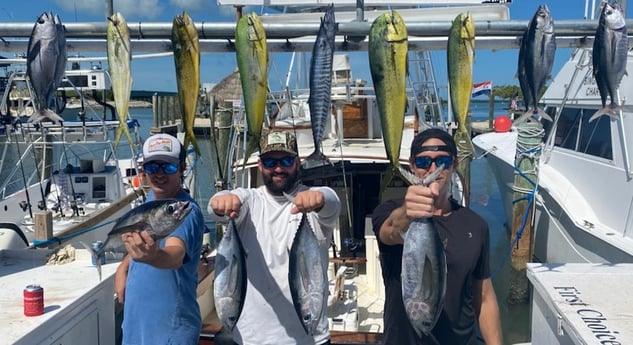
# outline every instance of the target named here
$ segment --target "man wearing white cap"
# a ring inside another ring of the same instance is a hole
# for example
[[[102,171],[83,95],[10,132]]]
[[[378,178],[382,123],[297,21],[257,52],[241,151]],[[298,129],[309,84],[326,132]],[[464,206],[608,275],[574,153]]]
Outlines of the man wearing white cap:
[[[183,223],[166,238],[156,243],[147,231],[126,233],[121,236],[128,253],[118,268],[115,277],[115,289],[119,302],[124,303],[124,312],[122,329],[123,337],[123,344],[198,344],[201,326],[201,319],[196,295],[197,281],[197,269],[201,250],[204,221],[201,210],[181,184],[185,168],[185,152],[180,142],[175,137],[165,134],[157,134],[148,138],[143,145],[143,168],[151,187],[147,200],[175,199],[190,200],[192,210]]]

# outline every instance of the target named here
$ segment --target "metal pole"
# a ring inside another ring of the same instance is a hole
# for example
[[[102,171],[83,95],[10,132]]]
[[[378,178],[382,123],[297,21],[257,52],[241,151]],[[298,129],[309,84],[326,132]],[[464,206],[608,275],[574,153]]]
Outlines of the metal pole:
[[[113,14],[113,0],[105,0],[105,10],[106,18],[108,18],[112,16]]]

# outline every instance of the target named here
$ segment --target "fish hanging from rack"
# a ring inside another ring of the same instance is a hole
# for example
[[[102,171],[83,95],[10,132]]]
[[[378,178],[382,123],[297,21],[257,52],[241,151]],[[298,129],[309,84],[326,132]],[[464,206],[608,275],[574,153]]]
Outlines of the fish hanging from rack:
[[[392,11],[383,14],[376,18],[370,27],[368,43],[368,51],[370,70],[374,87],[381,123],[382,134],[385,146],[386,154],[390,162],[390,166],[387,171],[380,188],[381,196],[394,176],[401,176],[398,168],[400,164],[399,159],[404,128],[404,118],[407,106],[406,83],[407,70],[408,36],[406,26],[403,19],[398,12]]]
[[[236,55],[242,89],[247,125],[247,146],[244,158],[244,164],[259,145],[263,125],[268,89],[268,55],[265,30],[260,19],[254,12],[240,18],[236,26],[235,35],[235,43]]]
[[[183,145],[187,150],[190,142],[199,157],[201,152],[194,133],[194,126],[196,113],[196,109],[200,92],[200,50],[198,34],[194,23],[187,13],[184,11],[182,15],[176,15],[173,20],[171,38],[175,64],[178,92],[183,126],[185,134]]]
[[[116,111],[119,122],[114,141],[114,150],[116,150],[122,135],[124,133],[130,144],[134,143],[128,129],[127,121],[129,113],[129,104],[131,93],[133,80],[131,74],[131,50],[129,30],[125,19],[121,13],[116,13],[108,18],[107,37],[107,53],[108,65]]]
[[[601,96],[602,108],[595,112],[591,117],[590,122],[603,115],[608,115],[616,118],[621,108],[618,102],[617,92],[621,81],[626,72],[628,45],[627,30],[625,17],[621,7],[616,1],[610,2],[604,2],[594,40],[592,55],[593,73]],[[607,105],[607,96],[609,96],[611,103]]]
[[[334,6],[332,4],[327,7],[325,14],[322,18],[318,34],[313,49],[311,58],[309,82],[310,88],[310,95],[308,101],[310,110],[311,124],[314,146],[314,151],[308,156],[304,162],[312,161],[329,163],[328,159],[321,150],[321,146],[325,130],[325,126],[332,113],[331,94],[332,75],[333,65],[333,56],[335,49],[335,35],[337,27],[335,21]]]
[[[27,47],[27,69],[26,73],[29,79],[35,94],[37,109],[30,117],[29,122],[40,122],[45,119],[48,119],[55,123],[63,123],[63,118],[52,110],[49,106],[58,87],[61,83],[66,69],[66,63],[67,59],[66,48],[65,29],[59,17],[51,12],[44,12],[38,18],[33,28]]]
[[[554,23],[549,8],[545,5],[540,5],[529,23],[527,31],[524,33],[519,52],[518,67],[517,73],[524,98],[526,106],[526,111],[521,117],[514,121],[515,125],[521,123],[538,115],[547,120],[552,121],[551,117],[545,112],[538,107],[539,96],[546,82],[551,76],[551,71],[555,56],[556,44],[554,28]]]

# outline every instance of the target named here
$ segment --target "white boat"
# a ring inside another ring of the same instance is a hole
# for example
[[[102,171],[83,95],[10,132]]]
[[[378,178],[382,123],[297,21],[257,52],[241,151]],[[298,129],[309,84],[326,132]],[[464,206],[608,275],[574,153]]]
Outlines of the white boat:
[[[124,138],[116,151],[111,141],[119,127],[119,121],[74,121],[68,118],[61,126],[46,121],[38,124],[27,122],[34,109],[34,93],[24,72],[17,69],[8,74],[0,108],[4,114],[0,128],[0,198],[0,249],[13,249],[35,246],[53,247],[61,244],[70,243],[80,248],[80,242],[89,243],[104,239],[116,220],[133,206],[131,202],[136,199],[140,180],[136,173],[137,157],[141,143],[137,122],[130,121],[128,127],[135,141],[130,143]],[[95,68],[84,70],[76,68],[67,71],[59,91],[74,90],[83,103],[85,99],[83,93],[88,91],[103,92],[109,87],[104,70]]]
[[[633,177],[631,151],[633,147],[633,109],[629,103],[633,96],[633,77],[625,75],[619,87],[619,94],[623,104],[623,111],[617,119],[604,116],[592,122],[587,121],[601,105],[600,96],[592,73],[590,49],[577,49],[553,80],[540,101],[554,120],[553,124],[545,123],[544,141],[537,170],[538,178],[534,198],[536,208],[534,214],[534,260],[547,263],[618,263],[633,262]],[[496,176],[503,199],[508,221],[512,216],[514,169],[518,135],[517,128],[513,127],[511,131],[503,133],[489,133],[476,136],[473,141],[477,148],[486,153],[487,159]],[[633,70],[633,53],[628,52],[627,70]]]

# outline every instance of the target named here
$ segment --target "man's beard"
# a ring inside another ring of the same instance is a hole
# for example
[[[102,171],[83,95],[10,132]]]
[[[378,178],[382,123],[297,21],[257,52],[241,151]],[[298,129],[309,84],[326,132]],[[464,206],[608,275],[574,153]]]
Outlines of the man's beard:
[[[274,195],[282,195],[284,192],[289,193],[295,186],[299,178],[299,173],[297,169],[292,173],[287,174],[285,173],[275,174],[278,176],[283,176],[286,178],[280,182],[274,182],[273,179],[274,171],[269,174],[263,174],[262,178],[263,178],[264,183],[270,193]]]

